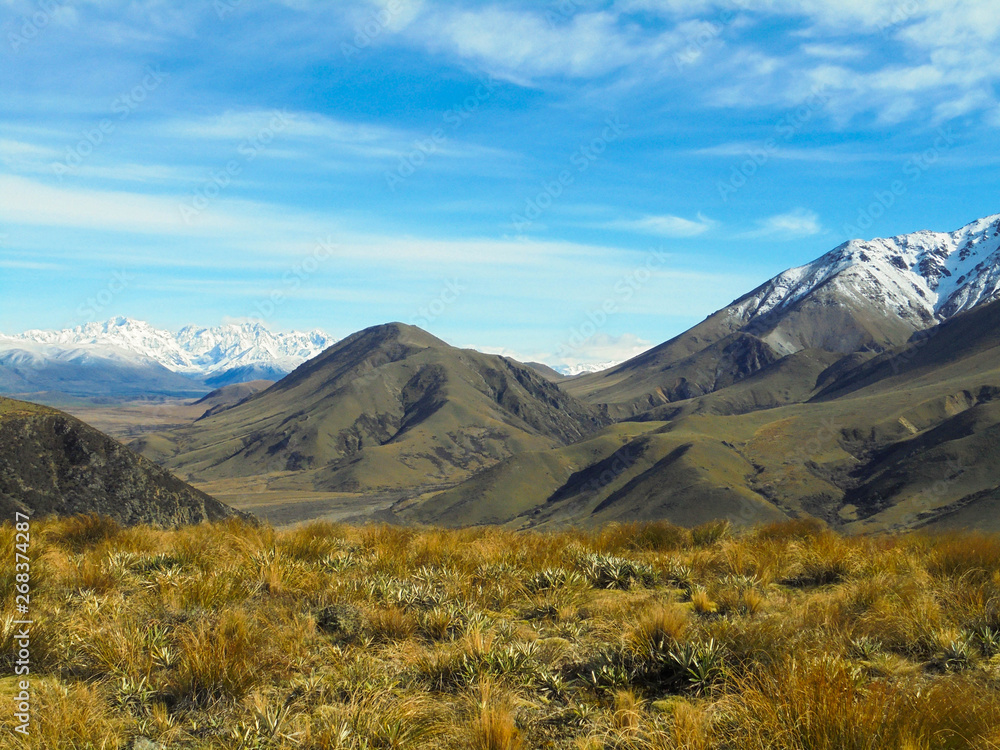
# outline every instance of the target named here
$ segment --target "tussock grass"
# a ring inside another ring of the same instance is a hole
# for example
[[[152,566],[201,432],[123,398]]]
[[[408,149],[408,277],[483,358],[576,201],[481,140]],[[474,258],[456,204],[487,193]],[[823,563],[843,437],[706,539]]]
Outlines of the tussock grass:
[[[809,519],[738,533],[722,522],[687,530],[665,524],[617,524],[592,532],[517,533],[497,528],[443,530],[316,523],[285,531],[233,521],[169,531],[143,527],[123,529],[103,518],[86,517],[34,522],[32,552],[34,733],[26,740],[13,732],[9,714],[0,716],[0,747],[129,749],[140,736],[173,748],[308,750],[399,748],[512,750],[547,747],[629,750],[863,750],[881,748],[1000,750],[1000,539],[978,533],[845,539]],[[0,617],[0,667],[9,672],[14,618]],[[10,599],[14,579],[0,569],[0,592]],[[0,541],[13,542],[12,528],[4,524]],[[6,697],[11,681],[0,680],[0,695]]]

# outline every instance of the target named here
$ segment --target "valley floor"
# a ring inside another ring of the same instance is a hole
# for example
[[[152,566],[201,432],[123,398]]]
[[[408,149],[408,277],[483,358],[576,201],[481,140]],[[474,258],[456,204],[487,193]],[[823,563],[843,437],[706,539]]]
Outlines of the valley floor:
[[[190,425],[205,412],[205,407],[198,405],[196,399],[166,399],[161,401],[135,401],[97,405],[89,403],[53,403],[56,407],[124,443],[146,434]]]
[[[488,527],[455,531],[316,523],[285,531],[233,522],[164,532],[143,527],[124,529],[101,519],[75,518],[32,523],[32,735],[26,740],[14,733],[10,711],[0,716],[0,745],[36,748],[386,748],[767,749],[1000,748],[1000,538],[984,535],[841,537],[807,522],[790,522],[733,535],[724,523],[687,530],[665,524],[610,526],[596,532],[516,533]],[[0,672],[11,673],[15,628],[11,615],[0,621]],[[12,601],[16,580],[11,565],[0,571],[0,597]],[[15,693],[13,678],[0,679],[0,697],[10,707]],[[13,548],[14,529],[0,526],[0,546]]]

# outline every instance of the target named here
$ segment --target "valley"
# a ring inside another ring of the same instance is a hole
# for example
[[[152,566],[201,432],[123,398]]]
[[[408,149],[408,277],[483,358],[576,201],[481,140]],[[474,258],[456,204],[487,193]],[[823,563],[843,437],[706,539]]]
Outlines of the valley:
[[[810,516],[848,533],[970,526],[1000,532],[1000,275],[1000,217],[989,217],[950,234],[925,232],[885,240],[851,241],[807,266],[782,273],[690,330],[620,365],[568,378],[543,365],[456,348],[422,329],[397,323],[374,326],[339,341],[279,379],[234,383],[196,398],[106,403],[71,402],[64,408],[211,496],[280,526],[310,521],[383,521],[451,526],[494,524],[520,529],[664,520],[690,527],[722,518],[742,527]]]

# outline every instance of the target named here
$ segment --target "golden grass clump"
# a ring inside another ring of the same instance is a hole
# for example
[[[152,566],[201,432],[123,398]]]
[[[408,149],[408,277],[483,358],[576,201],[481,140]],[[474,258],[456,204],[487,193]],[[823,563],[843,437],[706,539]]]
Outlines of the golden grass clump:
[[[235,521],[171,530],[124,528],[99,517],[32,521],[32,676],[34,732],[27,740],[14,732],[10,713],[0,716],[0,747],[131,749],[143,738],[180,750],[293,750],[612,748],[616,750],[845,750],[887,748],[1000,750],[1000,539],[982,533],[848,538],[807,519],[740,532],[722,521],[687,530],[666,523],[616,524],[595,531],[519,532],[495,528],[451,530],[314,523],[284,531]],[[0,672],[11,674],[16,628],[8,615],[0,619]],[[0,676],[0,701],[12,702],[14,679]],[[12,596],[15,578],[0,569],[0,593]],[[0,542],[14,543],[10,524],[0,526]]]
[[[516,724],[513,706],[513,701],[503,688],[489,681],[482,681],[475,689],[471,702],[471,719],[468,726],[468,747],[472,750],[519,750],[524,747],[522,735]]]
[[[641,614],[629,631],[627,637],[629,644],[633,651],[639,654],[647,654],[652,651],[659,650],[682,641],[690,623],[690,617],[687,611],[677,604],[664,605],[660,604],[651,607]]]
[[[32,680],[33,720],[27,739],[20,734],[13,733],[9,725],[0,729],[0,737],[10,737],[10,746],[3,739],[4,747],[21,747],[36,750],[49,750],[65,748],[116,748],[125,746],[127,717],[115,714],[105,692],[99,686],[77,681],[65,681],[52,678]]]

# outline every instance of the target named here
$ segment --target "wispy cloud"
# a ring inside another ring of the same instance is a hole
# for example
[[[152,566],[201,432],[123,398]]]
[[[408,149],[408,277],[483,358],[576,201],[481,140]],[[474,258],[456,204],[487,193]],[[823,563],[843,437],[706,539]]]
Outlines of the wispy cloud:
[[[813,211],[807,209],[799,208],[789,212],[770,216],[759,221],[756,229],[746,233],[744,237],[759,238],[795,239],[821,234],[824,231],[818,215]]]
[[[493,5],[473,9],[444,3],[425,6],[424,14],[407,28],[405,37],[437,52],[452,55],[479,66],[495,75],[533,87],[539,79],[549,77],[594,78],[640,63],[655,71],[657,63],[680,49],[693,33],[673,30],[651,33],[623,20],[618,11],[594,11],[582,8],[572,8],[567,13],[551,8],[526,10]]]
[[[423,130],[407,130],[363,122],[352,122],[309,112],[276,109],[264,110],[227,111],[221,114],[196,118],[180,118],[168,120],[152,128],[151,135],[185,139],[189,142],[210,141],[224,141],[238,146],[259,147],[262,157],[300,159],[318,151],[354,157],[360,160],[393,160],[412,152],[420,142],[430,140],[430,134]],[[444,134],[433,143],[433,155],[442,157],[474,159],[488,157],[497,158],[514,156],[501,149],[462,141]]]
[[[806,54],[815,57],[827,59],[852,60],[862,58],[867,54],[862,48],[855,45],[825,44],[820,43],[803,45],[801,49]]]
[[[652,215],[630,220],[613,220],[600,225],[604,228],[673,238],[694,237],[703,234],[713,228],[717,223],[699,213],[694,220],[672,215]]]
[[[180,0],[83,0],[71,4],[17,52],[0,43],[7,93],[0,119],[0,221],[5,232],[3,280],[26,293],[24,303],[4,308],[31,326],[100,288],[99,271],[132,263],[142,267],[149,298],[137,292],[127,303],[166,317],[190,305],[207,324],[248,294],[258,295],[313,254],[317,241],[333,235],[338,250],[283,310],[302,328],[334,316],[337,327],[407,316],[421,297],[432,301],[444,276],[467,278],[473,290],[454,307],[453,331],[471,331],[460,339],[546,352],[545,343],[602,303],[617,280],[629,280],[651,245],[670,246],[672,256],[603,333],[659,342],[784,267],[808,261],[826,249],[824,226],[839,226],[898,178],[920,174],[869,232],[895,235],[924,225],[946,229],[996,209],[993,146],[1000,121],[1000,22],[993,0],[767,0],[621,0],[562,2],[443,0],[269,0],[194,4]],[[542,208],[528,241],[507,241],[511,218],[528,200]],[[29,22],[40,6],[33,0],[0,0],[5,17]],[[629,128],[612,146],[597,139],[610,114]],[[953,144],[913,170],[937,140],[939,125],[953,129]],[[150,65],[166,75],[155,91],[137,89]],[[138,92],[126,119],[117,119],[115,103]],[[108,117],[115,127],[95,144],[90,137]],[[276,112],[288,115],[279,133],[267,133]],[[387,187],[387,174],[408,174],[396,191]],[[216,295],[199,291],[228,281],[232,292]],[[720,199],[719,181],[743,186]],[[185,221],[180,206],[206,204]],[[59,180],[52,164],[74,161]],[[496,84],[485,98],[476,94],[486,80]],[[719,238],[739,237],[740,254]],[[801,204],[808,184],[809,209],[785,210]],[[750,157],[773,137],[777,146]]]
[[[763,142],[733,142],[695,149],[688,153],[694,156],[720,157],[730,159],[752,159],[766,149],[766,160],[773,159],[836,164],[859,162],[881,162],[897,158],[894,154],[884,151],[868,151],[860,150],[854,147],[818,146],[788,146],[778,143],[775,138],[775,145],[769,148]]]
[[[0,258],[0,268],[43,271],[59,271],[66,270],[68,266],[52,263],[29,260],[21,260]]]
[[[474,349],[486,353],[509,357],[524,362],[537,362],[558,367],[564,366],[597,365],[608,366],[628,360],[650,349],[655,344],[632,333],[615,335],[599,332],[582,341],[575,341],[572,349],[564,343],[548,348],[531,351],[522,349],[472,343],[461,344],[462,348]]]

